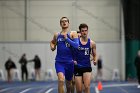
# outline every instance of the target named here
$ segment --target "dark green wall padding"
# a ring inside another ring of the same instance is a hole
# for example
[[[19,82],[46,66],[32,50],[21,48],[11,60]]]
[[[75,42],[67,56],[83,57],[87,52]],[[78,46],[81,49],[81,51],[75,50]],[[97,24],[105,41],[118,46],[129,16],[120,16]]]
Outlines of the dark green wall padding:
[[[125,52],[126,50],[126,78],[129,78],[127,77],[134,79],[132,78],[136,78],[136,71],[134,63],[135,58],[137,54],[137,52],[140,48],[140,41],[138,40],[126,40],[125,48],[126,46],[125,50],[126,48]]]

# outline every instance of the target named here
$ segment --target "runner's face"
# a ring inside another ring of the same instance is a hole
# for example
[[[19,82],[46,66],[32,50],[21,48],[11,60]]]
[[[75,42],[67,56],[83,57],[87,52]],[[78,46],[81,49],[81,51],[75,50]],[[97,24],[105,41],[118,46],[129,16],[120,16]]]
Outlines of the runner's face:
[[[80,34],[81,32],[81,37],[82,37],[86,38],[88,34],[88,30],[85,26],[85,28],[81,28]]]
[[[68,28],[69,26],[69,24],[68,19],[64,18],[60,21],[60,24],[63,29],[64,28]]]

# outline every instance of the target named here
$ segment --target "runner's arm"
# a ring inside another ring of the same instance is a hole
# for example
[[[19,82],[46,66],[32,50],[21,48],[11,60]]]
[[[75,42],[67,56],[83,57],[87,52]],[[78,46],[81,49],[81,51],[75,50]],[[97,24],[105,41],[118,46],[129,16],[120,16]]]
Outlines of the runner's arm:
[[[55,33],[52,40],[51,39],[50,46],[51,50],[54,51],[56,49],[57,41],[56,39],[58,34],[56,33]]]

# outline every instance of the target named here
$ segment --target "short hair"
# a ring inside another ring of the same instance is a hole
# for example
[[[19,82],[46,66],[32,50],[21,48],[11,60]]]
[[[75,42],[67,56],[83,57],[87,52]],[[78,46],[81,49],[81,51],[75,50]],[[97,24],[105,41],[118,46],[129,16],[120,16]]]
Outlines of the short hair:
[[[69,19],[66,17],[62,17],[60,20],[60,24],[61,22],[61,20],[65,18],[68,20],[68,24],[69,23]]]
[[[81,28],[85,28],[85,26],[88,30],[88,25],[84,23],[83,23],[79,25],[79,29],[81,32]]]

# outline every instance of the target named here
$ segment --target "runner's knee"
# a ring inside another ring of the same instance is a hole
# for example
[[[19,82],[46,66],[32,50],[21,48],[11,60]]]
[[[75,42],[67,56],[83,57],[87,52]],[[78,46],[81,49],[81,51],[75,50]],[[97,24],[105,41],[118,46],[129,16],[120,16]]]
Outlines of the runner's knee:
[[[61,79],[59,81],[58,79],[58,83],[61,85],[64,85],[64,81],[65,80]]]

